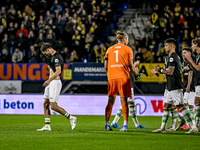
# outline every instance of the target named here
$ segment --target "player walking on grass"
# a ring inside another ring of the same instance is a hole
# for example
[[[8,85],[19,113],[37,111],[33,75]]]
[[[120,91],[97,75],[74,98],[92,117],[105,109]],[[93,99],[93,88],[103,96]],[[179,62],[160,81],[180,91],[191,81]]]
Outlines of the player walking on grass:
[[[132,49],[128,46],[127,47],[128,41],[128,36],[125,32],[117,31],[117,37],[118,43],[108,48],[105,58],[105,69],[107,73],[108,81],[108,102],[105,111],[105,119],[106,121],[105,126],[105,130],[112,130],[109,123],[110,118],[112,111],[113,106],[116,98],[117,93],[119,92],[122,108],[122,112],[124,120],[124,122],[123,127],[119,130],[122,131],[127,131],[128,123],[128,107],[127,98],[132,96],[131,95],[131,85],[130,83],[129,68],[133,74],[137,74],[139,69],[135,66],[138,66],[139,62],[135,62],[133,65],[133,53]]]
[[[169,56],[167,64],[166,69],[160,68],[158,65],[153,71],[152,69],[152,73],[161,73],[166,75],[167,79],[167,87],[166,100],[164,103],[164,112],[162,118],[162,124],[160,128],[156,130],[152,131],[153,132],[160,132],[164,133],[166,128],[167,122],[170,115],[170,107],[173,105],[177,106],[183,115],[185,119],[191,126],[191,130],[185,133],[191,134],[189,133],[194,133],[198,132],[198,130],[196,126],[192,121],[191,116],[188,110],[184,107],[183,102],[183,85],[181,79],[181,73],[182,75],[181,68],[181,64],[180,59],[176,52],[175,51],[176,44],[176,40],[172,38],[168,38],[170,39],[165,40],[165,48],[166,52]]]
[[[62,108],[57,105],[59,96],[62,86],[61,79],[60,81],[60,76],[63,70],[63,68],[64,62],[62,57],[57,51],[53,49],[50,43],[44,43],[41,47],[41,51],[43,55],[44,53],[46,63],[47,63],[49,67],[50,73],[49,79],[44,82],[43,85],[45,88],[44,97],[44,101],[43,105],[44,109],[45,125],[41,129],[37,129],[37,131],[49,131],[51,130],[50,123],[50,108],[49,108],[51,105],[51,109],[61,114],[70,120],[71,128],[73,130],[75,129],[76,125],[77,118],[71,115]]]
[[[128,72],[130,73],[131,89],[131,97],[127,100],[128,102],[130,114],[135,125],[135,128],[138,129],[147,129],[147,128],[139,124],[136,114],[135,108],[134,95],[134,76],[132,72]],[[122,108],[121,106],[118,110],[116,115],[114,119],[111,124],[111,127],[118,128],[120,128],[117,123],[118,123],[119,120],[122,115]],[[140,75],[137,76],[140,77]]]
[[[185,57],[186,57],[185,61],[190,65],[193,70],[195,70],[195,97],[196,113],[196,125],[199,129],[200,115],[200,38],[197,38],[192,40],[192,50],[195,52],[197,52],[196,60],[196,64],[193,60],[191,56],[192,55],[186,54]]]

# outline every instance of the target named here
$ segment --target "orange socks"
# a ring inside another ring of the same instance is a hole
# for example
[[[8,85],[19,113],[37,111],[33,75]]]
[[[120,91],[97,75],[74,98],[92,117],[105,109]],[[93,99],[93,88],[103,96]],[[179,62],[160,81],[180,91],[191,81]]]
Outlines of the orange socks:
[[[112,111],[113,105],[113,103],[108,102],[105,110],[105,117],[106,121],[109,121]]]
[[[128,122],[128,112],[129,114],[128,107],[128,103],[127,102],[123,102],[121,103],[122,107],[122,112],[124,120],[127,120]]]

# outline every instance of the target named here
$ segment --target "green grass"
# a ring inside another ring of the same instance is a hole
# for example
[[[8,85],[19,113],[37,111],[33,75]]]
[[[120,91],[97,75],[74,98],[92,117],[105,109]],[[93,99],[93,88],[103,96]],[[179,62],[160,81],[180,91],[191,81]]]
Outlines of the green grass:
[[[50,149],[55,150],[75,149],[79,150],[86,149],[92,150],[101,149],[105,150],[110,149],[119,150],[128,149],[126,150],[133,149],[143,149],[141,150],[148,149],[175,149],[182,150],[189,149],[187,150],[199,149],[200,145],[200,133],[192,135],[184,135],[185,131],[169,132],[165,134],[157,133],[150,133],[155,129],[159,128],[161,121],[161,117],[138,117],[139,122],[143,125],[149,129],[143,130],[139,129],[135,129],[131,118],[129,118],[129,127],[127,132],[119,132],[118,129],[114,129],[114,131],[104,131],[104,116],[77,116],[77,125],[75,130],[71,132],[69,120],[60,115],[53,115],[51,118],[51,125],[52,131],[48,132],[40,132],[36,131],[37,128],[41,128],[44,124],[44,117],[41,115],[0,115],[0,150],[7,150],[11,149],[24,150],[37,150],[41,149],[50,150]],[[118,125],[122,125],[123,119],[121,118]],[[112,115],[111,120],[114,118]]]

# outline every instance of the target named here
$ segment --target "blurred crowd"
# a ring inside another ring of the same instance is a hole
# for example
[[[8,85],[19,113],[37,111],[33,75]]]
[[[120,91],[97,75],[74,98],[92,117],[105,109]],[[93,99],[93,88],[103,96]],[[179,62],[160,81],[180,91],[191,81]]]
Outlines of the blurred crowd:
[[[61,53],[66,63],[71,62],[103,62],[104,57],[106,50],[106,44],[108,41],[108,37],[116,26],[116,24],[121,13],[118,9],[122,6],[122,2],[116,3],[112,0],[108,1],[106,0],[47,0],[16,0],[14,1],[10,0],[1,1],[0,16],[0,63],[40,63],[44,62],[44,58],[41,53],[40,50],[42,43],[47,42],[51,43],[54,49]]]
[[[145,36],[141,38],[136,38],[134,45],[137,52],[135,55],[135,59],[144,62],[157,62],[155,63],[163,62],[166,55],[164,48],[164,44],[163,41],[168,38],[175,38],[177,41],[177,45],[176,49],[177,53],[181,56],[181,51],[183,47],[191,46],[191,40],[195,38],[200,38],[200,1],[192,0],[171,0],[167,1],[159,0],[151,0],[151,5],[153,9],[152,13],[149,15],[149,19],[146,21],[144,29]]]

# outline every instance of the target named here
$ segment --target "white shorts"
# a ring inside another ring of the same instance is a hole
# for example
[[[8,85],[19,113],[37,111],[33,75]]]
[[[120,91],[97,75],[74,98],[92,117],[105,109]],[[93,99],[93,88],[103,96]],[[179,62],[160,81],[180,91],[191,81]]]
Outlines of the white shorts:
[[[132,98],[129,98],[128,96],[127,102],[130,103],[134,102],[134,88],[131,88],[131,94]]]
[[[198,85],[199,86],[195,86],[195,97],[200,97],[200,86]]]
[[[194,105],[195,93],[196,92],[189,92],[191,93],[184,92],[184,98],[183,96],[184,102],[185,103],[189,105]]]
[[[164,102],[169,104],[174,105],[176,106],[184,103],[183,100],[183,89],[176,89],[178,90],[174,90],[166,92],[166,98],[164,98]]]
[[[55,80],[51,81],[49,85],[46,87],[45,86],[44,99],[49,99],[50,102],[56,102],[57,104],[59,96],[62,86],[62,84],[61,80]]]
[[[164,95],[164,104],[166,101],[168,92],[170,92],[166,89],[165,88]]]

